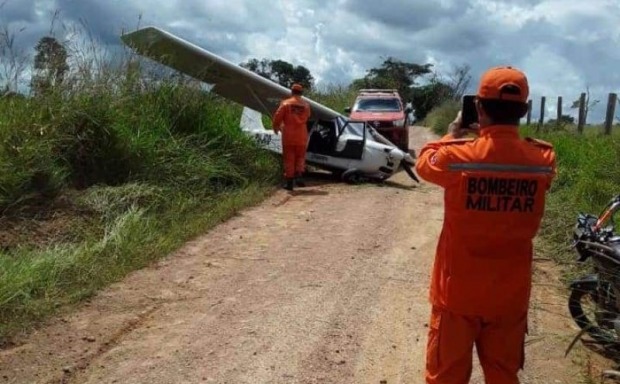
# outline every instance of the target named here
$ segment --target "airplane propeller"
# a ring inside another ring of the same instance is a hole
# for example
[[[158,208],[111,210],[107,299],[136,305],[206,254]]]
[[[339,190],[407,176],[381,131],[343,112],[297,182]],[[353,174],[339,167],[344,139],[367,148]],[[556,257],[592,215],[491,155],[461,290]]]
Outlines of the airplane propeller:
[[[419,183],[420,183],[420,180],[419,179],[412,170],[413,164],[409,163],[406,159],[404,159],[401,161],[401,165],[409,177],[415,181]]]

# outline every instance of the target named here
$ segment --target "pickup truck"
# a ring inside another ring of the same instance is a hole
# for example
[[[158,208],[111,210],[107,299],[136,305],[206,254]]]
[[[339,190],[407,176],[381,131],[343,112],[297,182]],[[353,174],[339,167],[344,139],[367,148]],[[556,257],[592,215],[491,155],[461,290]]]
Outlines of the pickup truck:
[[[409,137],[408,136],[409,117],[412,111],[412,107],[404,105],[397,90],[393,89],[361,89],[357,95],[353,107],[347,108],[344,111],[349,114],[349,118],[353,120],[366,121],[373,125],[375,129],[402,150],[408,152]]]

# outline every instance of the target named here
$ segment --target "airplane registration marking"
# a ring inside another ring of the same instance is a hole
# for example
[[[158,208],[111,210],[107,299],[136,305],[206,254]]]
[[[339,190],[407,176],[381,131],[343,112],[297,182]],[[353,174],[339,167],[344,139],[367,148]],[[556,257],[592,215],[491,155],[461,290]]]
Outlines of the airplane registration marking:
[[[264,145],[269,145],[271,144],[271,140],[272,138],[270,134],[255,134],[255,139],[259,144]]]

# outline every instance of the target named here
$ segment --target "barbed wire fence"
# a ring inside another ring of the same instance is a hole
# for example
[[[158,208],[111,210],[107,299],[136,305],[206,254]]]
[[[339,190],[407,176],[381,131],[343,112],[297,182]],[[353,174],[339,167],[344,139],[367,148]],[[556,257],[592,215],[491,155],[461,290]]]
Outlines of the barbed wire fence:
[[[599,102],[599,100],[590,100],[590,93],[589,90],[586,92],[582,92],[577,100],[572,103],[570,109],[578,109],[576,124],[578,134],[582,134],[587,123],[587,118],[591,108]],[[618,103],[618,97],[616,93],[609,93],[607,103],[605,118],[603,125],[603,133],[610,136],[615,121],[620,119],[616,114],[616,107]],[[557,96],[556,118],[551,121],[551,125],[558,129],[560,129],[567,124],[566,117],[564,113],[564,98],[561,96]],[[537,132],[545,127],[545,114],[547,102],[547,97],[543,95],[540,99],[540,110],[538,119],[535,123]],[[530,99],[528,102],[528,112],[526,116],[526,125],[532,125],[533,117],[533,108],[534,100]]]

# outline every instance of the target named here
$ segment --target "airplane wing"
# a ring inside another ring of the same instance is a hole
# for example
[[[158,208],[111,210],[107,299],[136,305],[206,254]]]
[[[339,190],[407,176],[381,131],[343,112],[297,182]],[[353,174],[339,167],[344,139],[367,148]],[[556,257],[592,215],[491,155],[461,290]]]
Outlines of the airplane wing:
[[[271,117],[282,99],[290,96],[290,90],[276,83],[210,52],[186,41],[170,33],[155,27],[147,27],[121,36],[121,41],[141,55],[165,65],[206,83],[213,85],[211,91],[223,97],[247,107],[265,114]],[[323,105],[304,97],[310,104],[312,112],[311,119],[322,119],[329,120],[341,115],[341,114]]]

